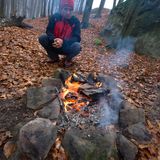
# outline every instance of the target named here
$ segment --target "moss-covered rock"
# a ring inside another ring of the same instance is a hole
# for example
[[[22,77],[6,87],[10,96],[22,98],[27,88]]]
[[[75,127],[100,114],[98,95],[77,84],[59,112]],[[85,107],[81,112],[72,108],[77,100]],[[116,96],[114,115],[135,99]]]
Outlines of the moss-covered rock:
[[[160,57],[159,49],[160,49],[160,18],[160,1],[156,0],[152,1],[148,1],[142,0],[143,1],[133,0],[126,0],[125,2],[121,3],[111,11],[107,24],[104,29],[102,33],[107,39],[107,45],[112,46],[110,47],[116,48],[119,44],[119,39],[124,39],[122,38],[130,37],[136,39],[136,42],[133,44],[136,51],[138,53],[149,55],[153,57]]]

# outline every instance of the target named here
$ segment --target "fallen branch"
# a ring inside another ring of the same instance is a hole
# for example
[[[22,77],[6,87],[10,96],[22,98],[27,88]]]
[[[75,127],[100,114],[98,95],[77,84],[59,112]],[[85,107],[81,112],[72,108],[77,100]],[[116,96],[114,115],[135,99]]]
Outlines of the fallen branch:
[[[24,21],[25,17],[17,17],[13,16],[10,18],[0,18],[0,26],[3,27],[7,27],[16,26],[22,28],[28,28],[29,29],[34,27],[30,25],[23,22],[23,19]]]

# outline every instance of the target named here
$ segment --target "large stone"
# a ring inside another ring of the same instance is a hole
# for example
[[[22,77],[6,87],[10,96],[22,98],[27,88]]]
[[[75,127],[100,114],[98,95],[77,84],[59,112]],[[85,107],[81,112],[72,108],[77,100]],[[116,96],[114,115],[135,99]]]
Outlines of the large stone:
[[[117,134],[113,131],[107,131],[106,133],[102,133],[100,130],[98,131],[98,130],[94,132],[96,133],[91,133],[90,136],[91,134],[90,140],[92,143],[96,145],[96,151],[94,153],[94,160],[101,160],[112,159],[116,160],[120,159],[118,157],[118,153],[116,145],[116,140]]]
[[[53,88],[49,86],[45,87],[33,87],[28,89],[27,92],[27,106],[28,108],[36,110],[39,109],[43,108],[46,103],[53,99],[53,98],[57,92],[56,88],[53,87]]]
[[[118,135],[117,140],[117,145],[120,155],[121,156],[123,160],[135,160],[136,156],[138,152],[138,150],[136,146],[137,145],[135,145],[122,135]]]
[[[97,130],[91,131],[87,131],[86,129],[85,134],[82,130],[81,132],[75,129],[70,129],[65,135],[63,142],[64,147],[67,152],[72,160],[95,160],[99,159],[104,160],[112,158],[116,160],[117,158],[118,160],[118,154],[116,146],[116,133],[114,132],[101,133],[101,131],[95,131]]]
[[[120,104],[120,108],[123,109],[135,109],[136,107],[132,104],[125,100],[123,100]]]
[[[119,119],[119,123],[122,128],[128,127],[129,126],[140,122],[144,123],[145,121],[145,114],[143,109],[139,108],[134,108],[136,109],[122,109],[120,110]]]
[[[135,51],[140,54],[144,54],[154,57],[160,57],[160,44],[159,46],[160,42],[160,25],[158,29],[158,27],[153,30],[146,33],[139,37],[138,37],[137,41],[135,45]]]
[[[66,132],[62,143],[69,156],[70,160],[89,160],[93,159],[93,154],[95,151],[96,146],[89,141],[84,139],[83,139],[76,134],[77,132],[74,130],[70,130]]]
[[[100,82],[104,83],[103,84],[104,89],[105,88],[109,88],[111,90],[117,89],[117,83],[115,79],[113,77],[102,74],[99,74],[97,77],[97,81]]]
[[[147,130],[143,123],[139,123],[132,125],[126,128],[123,132],[126,137],[137,140],[139,143],[146,143],[151,140],[151,136]]]
[[[46,118],[52,120],[56,120],[58,118],[60,111],[60,105],[59,100],[57,97],[54,101],[49,104],[45,106],[40,110],[37,112],[38,116],[43,117],[41,118]]]
[[[109,46],[110,46],[117,49],[118,48],[127,47],[130,45],[132,49],[136,50],[136,52],[142,54],[146,54],[155,57],[160,57],[160,51],[159,53],[160,47],[160,15],[160,1],[158,0],[152,1],[140,0],[142,1],[136,0],[127,0],[118,5],[112,10],[107,22],[107,24],[102,34],[106,37]],[[128,41],[128,37],[131,41]]]
[[[60,79],[52,78],[44,78],[42,81],[42,86],[45,87],[49,86],[55,88],[56,87],[59,91],[62,87],[62,83]]]
[[[13,138],[16,142],[18,139],[19,133],[21,128],[30,121],[31,121],[35,118],[26,118],[24,119],[13,127],[11,128],[11,132],[13,136]]]
[[[63,84],[65,84],[65,80],[70,76],[71,76],[71,73],[68,71],[60,68],[58,69],[54,72],[54,73],[53,77],[57,79],[60,79],[61,80]]]
[[[19,146],[19,150],[33,160],[41,160],[45,159],[48,153],[55,141],[57,133],[57,129],[56,128],[52,123],[51,121],[47,119],[38,118],[32,121],[31,121],[22,127],[20,131],[19,137],[19,141],[18,146]]]

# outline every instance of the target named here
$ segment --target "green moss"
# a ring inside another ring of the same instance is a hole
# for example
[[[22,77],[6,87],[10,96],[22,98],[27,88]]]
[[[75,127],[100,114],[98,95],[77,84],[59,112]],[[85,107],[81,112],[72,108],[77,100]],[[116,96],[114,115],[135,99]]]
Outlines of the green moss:
[[[97,46],[102,45],[102,40],[98,38],[97,37],[94,41],[94,44]]]

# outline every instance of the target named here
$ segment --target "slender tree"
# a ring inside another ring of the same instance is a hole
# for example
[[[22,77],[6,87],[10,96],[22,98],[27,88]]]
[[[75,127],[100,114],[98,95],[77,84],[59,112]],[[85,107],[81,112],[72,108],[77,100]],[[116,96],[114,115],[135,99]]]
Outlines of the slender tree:
[[[117,5],[121,4],[121,2],[122,4],[124,0],[119,0],[118,4]]]
[[[4,0],[0,0],[0,17],[4,17]]]
[[[104,7],[106,0],[101,0],[99,7],[95,16],[95,18],[100,18],[101,16],[102,11]]]
[[[74,11],[77,12],[78,12],[79,8],[79,5],[81,0],[75,0],[74,3],[75,1],[74,6]]]
[[[117,0],[113,0],[113,5],[112,9],[113,9],[117,6],[116,5]]]
[[[89,24],[89,19],[92,7],[93,1],[94,0],[87,0],[86,3],[84,12],[82,20],[81,26],[83,29],[88,28]]]
[[[80,3],[78,14],[82,14],[83,12],[83,8],[84,0],[81,0]]]

